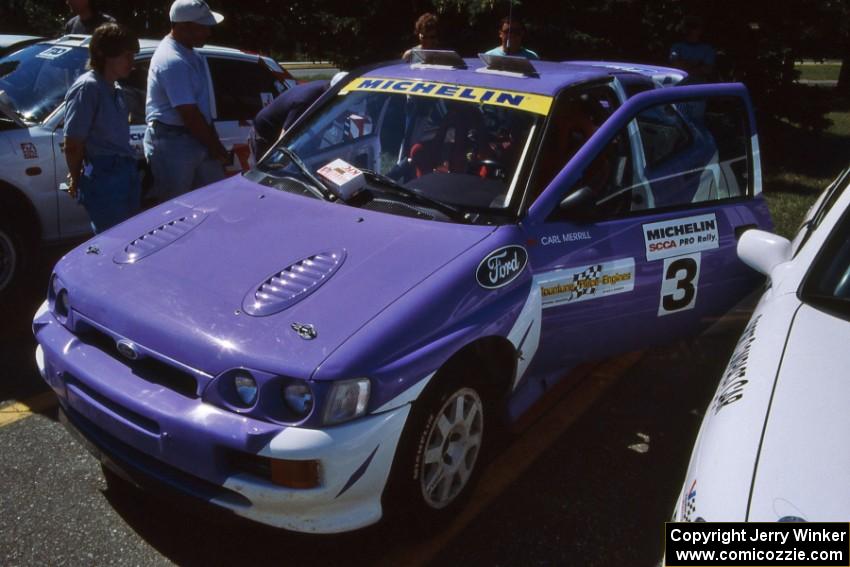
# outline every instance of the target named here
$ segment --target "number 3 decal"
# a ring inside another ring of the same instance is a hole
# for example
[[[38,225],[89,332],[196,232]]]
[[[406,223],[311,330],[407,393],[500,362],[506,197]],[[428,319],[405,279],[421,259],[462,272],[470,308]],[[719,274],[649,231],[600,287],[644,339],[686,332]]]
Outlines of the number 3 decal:
[[[676,312],[694,308],[698,289],[701,258],[700,253],[690,255],[668,258],[664,260],[662,285],[658,316],[668,315]]]

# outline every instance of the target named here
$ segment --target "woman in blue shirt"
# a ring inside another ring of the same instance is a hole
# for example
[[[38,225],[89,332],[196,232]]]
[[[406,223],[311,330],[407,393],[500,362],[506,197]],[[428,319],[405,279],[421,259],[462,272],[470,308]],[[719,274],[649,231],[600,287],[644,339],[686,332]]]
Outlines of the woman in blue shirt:
[[[69,169],[69,195],[78,199],[90,215],[93,231],[98,233],[130,217],[140,210],[140,186],[134,153],[130,144],[129,111],[116,80],[128,77],[133,67],[135,54],[139,51],[139,43],[125,28],[109,22],[96,29],[89,44],[91,70],[79,76],[66,95],[64,135],[66,161]]]

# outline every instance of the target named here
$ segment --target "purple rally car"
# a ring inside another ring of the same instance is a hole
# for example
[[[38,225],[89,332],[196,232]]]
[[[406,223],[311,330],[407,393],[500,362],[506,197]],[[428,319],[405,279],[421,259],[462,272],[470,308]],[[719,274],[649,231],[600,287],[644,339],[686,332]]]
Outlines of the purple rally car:
[[[747,91],[739,84],[672,86],[682,76],[670,69],[620,64],[461,59],[452,53],[422,52],[413,64],[390,64],[349,76],[324,95],[249,172],[169,201],[93,238],[60,260],[49,284],[49,297],[34,319],[39,369],[59,398],[63,420],[109,468],[136,482],[191,495],[251,519],[291,530],[326,533],[353,530],[395,513],[435,520],[459,507],[482,467],[481,451],[497,442],[498,424],[515,420],[577,364],[693,335],[752,290],[761,280],[735,257],[736,239],[746,228],[772,226],[761,189],[758,141]]]

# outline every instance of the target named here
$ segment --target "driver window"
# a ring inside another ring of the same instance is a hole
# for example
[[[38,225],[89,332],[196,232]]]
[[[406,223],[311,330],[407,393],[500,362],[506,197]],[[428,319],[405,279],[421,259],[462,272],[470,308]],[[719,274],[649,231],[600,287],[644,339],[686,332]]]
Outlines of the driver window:
[[[559,97],[550,119],[550,123],[546,137],[541,146],[539,162],[532,185],[532,201],[543,191],[575,154],[619,105],[615,92],[607,85],[599,85]]]
[[[616,135],[585,171],[584,176],[574,189],[589,188],[593,199],[592,210],[584,212],[597,220],[615,218],[639,211],[697,205],[704,202],[740,198],[749,195],[749,156],[748,115],[740,99],[718,97],[670,104],[658,104],[640,112],[630,124]]]

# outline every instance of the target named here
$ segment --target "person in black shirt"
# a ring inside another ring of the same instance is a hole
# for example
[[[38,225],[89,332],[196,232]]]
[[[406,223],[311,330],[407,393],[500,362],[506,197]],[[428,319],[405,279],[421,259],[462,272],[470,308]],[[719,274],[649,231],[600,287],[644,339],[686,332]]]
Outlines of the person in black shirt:
[[[279,137],[281,133],[290,127],[302,113],[310,107],[329,87],[329,81],[319,80],[297,85],[282,93],[258,113],[254,120],[253,130],[251,134],[251,142],[254,155],[257,160],[264,154]]]
[[[91,35],[97,27],[105,23],[116,23],[115,18],[98,10],[96,6],[95,0],[67,0],[67,5],[76,15],[69,19],[66,23],[64,29],[64,34],[80,34]]]

